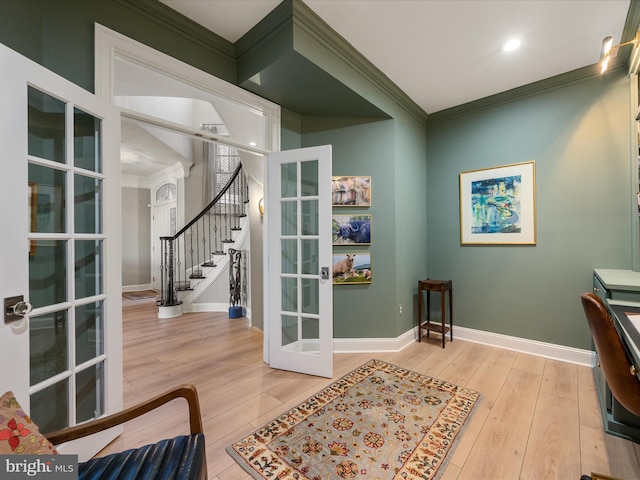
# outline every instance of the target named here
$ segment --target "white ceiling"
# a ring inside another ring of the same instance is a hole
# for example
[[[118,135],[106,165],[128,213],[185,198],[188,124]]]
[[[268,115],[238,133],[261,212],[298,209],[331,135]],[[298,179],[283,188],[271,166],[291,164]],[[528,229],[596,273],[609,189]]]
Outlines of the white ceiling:
[[[429,114],[576,69],[598,63],[602,38],[612,34],[615,44],[619,43],[630,2],[626,0],[304,0],[307,5],[376,66]],[[167,5],[231,42],[235,42],[279,4],[281,0],[160,0]],[[501,45],[512,37],[518,37],[523,44],[518,50],[508,53],[501,50]]]

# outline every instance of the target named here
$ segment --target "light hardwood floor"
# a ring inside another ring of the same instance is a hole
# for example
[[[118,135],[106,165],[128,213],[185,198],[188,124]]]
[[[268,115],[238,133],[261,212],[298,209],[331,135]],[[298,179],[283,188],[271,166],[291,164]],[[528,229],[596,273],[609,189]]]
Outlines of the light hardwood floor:
[[[430,342],[414,343],[398,353],[334,354],[334,381],[372,357],[481,392],[482,398],[444,473],[442,479],[579,479],[581,475],[596,472],[628,480],[640,479],[640,445],[604,433],[591,369],[557,361],[458,340],[441,347],[437,333]],[[329,384],[332,380],[271,369],[262,362],[262,332],[249,327],[246,319],[229,319],[226,314],[198,313],[171,319],[157,319],[154,300],[123,300],[124,384],[125,407],[180,383],[193,383],[198,388],[205,430],[209,480],[242,480],[250,477],[225,453],[225,447],[251,432]],[[130,422],[122,435],[104,450],[102,454],[142,445],[189,431],[185,404],[178,400],[139,420]]]

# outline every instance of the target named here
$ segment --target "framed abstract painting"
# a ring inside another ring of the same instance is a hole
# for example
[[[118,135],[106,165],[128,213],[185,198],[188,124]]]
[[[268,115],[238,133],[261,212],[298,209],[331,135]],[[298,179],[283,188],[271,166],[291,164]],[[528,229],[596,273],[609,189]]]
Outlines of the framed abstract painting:
[[[460,200],[460,241],[462,245],[474,244],[487,245],[507,245],[511,244],[528,245],[536,245],[536,193],[535,160],[521,163],[470,171],[461,172],[459,176]]]

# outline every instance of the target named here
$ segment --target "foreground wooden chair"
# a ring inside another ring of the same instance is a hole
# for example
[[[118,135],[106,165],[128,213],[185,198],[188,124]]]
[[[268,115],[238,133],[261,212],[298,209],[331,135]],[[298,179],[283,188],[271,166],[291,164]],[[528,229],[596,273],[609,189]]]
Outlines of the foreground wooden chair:
[[[581,294],[582,305],[587,318],[594,342],[597,354],[608,386],[612,394],[624,408],[635,415],[640,417],[640,381],[634,372],[635,370],[627,355],[625,348],[608,311],[602,300],[596,295],[592,293]]]
[[[144,479],[207,480],[207,468],[203,428],[197,392],[194,385],[184,384],[121,412],[76,426],[46,434],[47,439],[55,445],[74,440],[117,426],[151,411],[177,398],[184,398],[188,403],[189,412],[190,434],[160,441],[155,444],[133,449],[80,463],[78,467],[78,480],[89,480],[105,478],[114,479]]]

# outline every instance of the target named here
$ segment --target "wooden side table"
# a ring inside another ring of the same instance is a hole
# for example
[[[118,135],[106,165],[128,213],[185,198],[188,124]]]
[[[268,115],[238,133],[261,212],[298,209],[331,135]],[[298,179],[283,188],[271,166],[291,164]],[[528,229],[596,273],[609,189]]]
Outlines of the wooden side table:
[[[450,341],[453,341],[453,334],[452,289],[452,280],[433,280],[428,278],[418,282],[418,340],[420,343],[423,334],[422,331],[426,329],[427,337],[429,337],[429,332],[433,330],[440,333],[442,337],[442,347],[445,348],[445,341],[446,333],[450,332]],[[441,324],[430,321],[430,295],[431,291],[440,292],[441,308]],[[445,326],[445,293],[449,291],[449,326]],[[423,301],[422,294],[423,290],[427,292],[427,303],[426,322],[422,318],[422,307]]]

